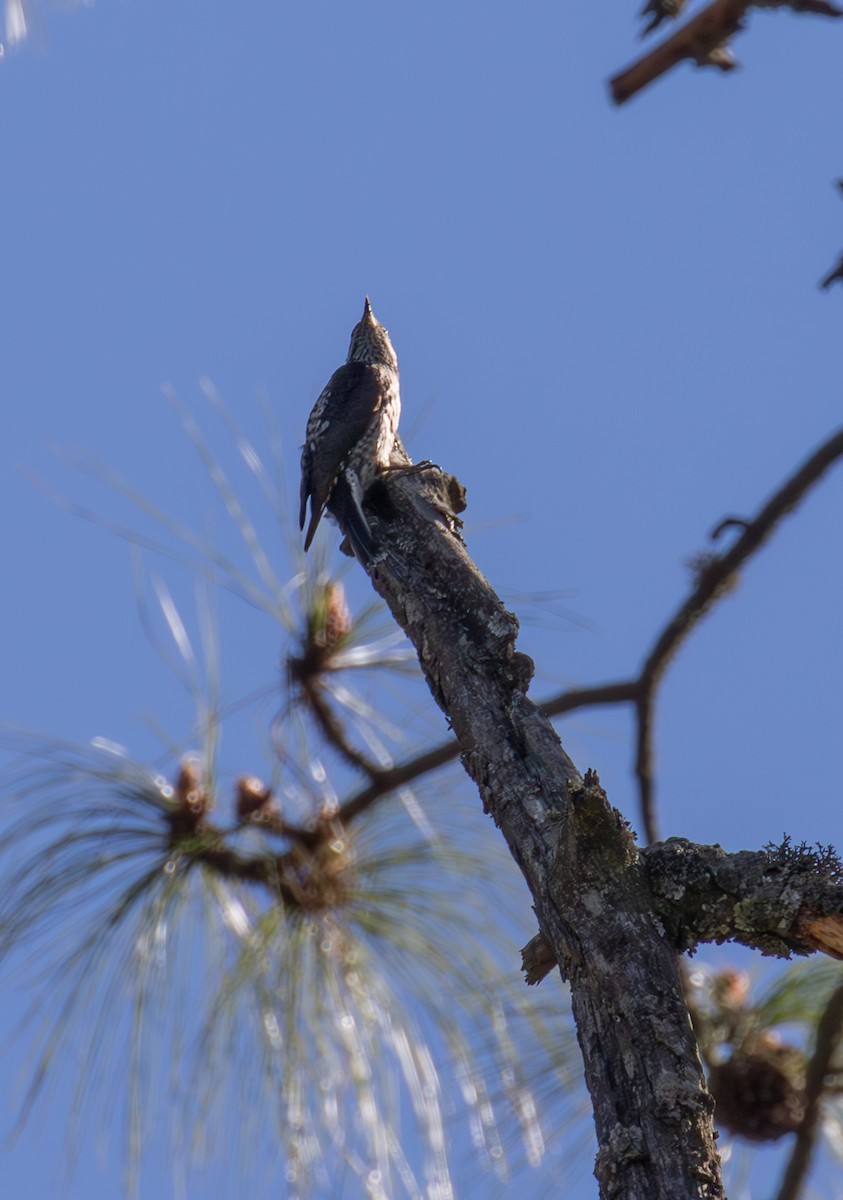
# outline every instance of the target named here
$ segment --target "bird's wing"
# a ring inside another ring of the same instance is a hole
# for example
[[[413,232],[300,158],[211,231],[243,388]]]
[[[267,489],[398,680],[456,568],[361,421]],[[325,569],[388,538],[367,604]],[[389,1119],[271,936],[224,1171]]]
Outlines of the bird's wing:
[[[303,529],[306,517],[306,512],[307,502],[311,489],[310,479],[311,471],[311,460],[312,456],[307,443],[302,447],[301,468],[300,501],[300,529]]]
[[[312,536],[345,459],[367,430],[382,402],[382,392],[377,371],[368,363],[351,362],[345,364],[334,373],[315,404],[308,421],[302,456],[302,477],[300,503],[300,528],[304,527],[307,498],[312,496],[312,519],[308,539]]]

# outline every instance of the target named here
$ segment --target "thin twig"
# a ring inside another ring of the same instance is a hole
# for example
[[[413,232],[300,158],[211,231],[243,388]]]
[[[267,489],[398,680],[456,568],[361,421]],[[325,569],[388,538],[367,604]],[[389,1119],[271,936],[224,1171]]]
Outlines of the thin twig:
[[[714,527],[709,536],[711,541],[717,541],[727,530],[738,528],[744,531],[750,523],[744,518],[730,515],[724,518]]]
[[[837,280],[843,280],[843,256],[842,254],[836,266],[823,278],[819,285],[821,289],[826,290]]]
[[[832,993],[818,1024],[814,1052],[807,1068],[806,1079],[806,1106],[776,1200],[797,1200],[801,1193],[815,1147],[820,1120],[824,1085],[832,1059],[838,1047],[843,1029],[843,984]]]
[[[424,775],[448,764],[458,757],[460,748],[456,738],[450,737],[437,746],[399,765],[375,770],[372,774],[371,781],[342,805],[336,815],[337,819],[346,824],[365,811],[373,804],[398,788],[408,785]],[[540,706],[547,716],[556,716],[580,708],[629,702],[635,698],[637,685],[633,680],[586,688],[570,689]],[[307,832],[299,829],[296,835],[307,840]]]
[[[742,534],[724,555],[711,557],[697,576],[694,589],[665,626],[650,650],[637,682],[638,747],[636,765],[644,830],[656,831],[656,822],[653,809],[652,744],[651,727],[656,689],[667,666],[683,642],[710,608],[733,587],[739,570],[752,555],[757,552],[779,523],[843,454],[843,428],[826,440],[769,499],[754,519],[744,522]],[[730,518],[730,524],[739,524],[735,518]],[[648,833],[647,840],[656,840]]]
[[[637,697],[639,686],[638,681],[633,679],[587,687],[569,689],[539,704],[542,710],[548,716],[559,716],[580,708],[591,707],[633,702]]]
[[[699,576],[695,589],[657,640],[647,659],[642,674],[643,681],[657,677],[698,620],[707,612],[712,603],[724,595],[733,583],[739,569],[766,541],[782,518],[789,514],[835,462],[843,456],[843,427],[827,439],[773,494],[755,517],[747,522],[741,535],[724,555],[711,559]]]
[[[772,533],[779,521],[791,511],[834,463],[843,456],[843,428],[832,434],[776,491],[752,520],[729,516],[728,525],[742,528],[741,535],[727,552],[720,556],[712,556],[698,574],[692,591],[659,633],[650,650],[638,678],[607,684],[567,690],[544,701],[541,706],[548,715],[555,716],[582,707],[637,701],[642,690],[652,691],[681,644],[714,603],[729,592],[741,567],[756,552]]]
[[[336,816],[342,823],[348,823],[367,809],[377,800],[399,788],[406,786],[426,774],[442,767],[455,760],[461,751],[455,738],[450,738],[438,746],[402,764],[378,771],[371,783],[360,790],[340,807]]]
[[[639,790],[639,802],[644,840],[650,845],[659,840],[659,830],[655,805],[655,790],[653,744],[653,710],[655,697],[653,688],[641,689],[636,704],[636,719],[637,727],[635,772]]]
[[[303,695],[312,714],[327,740],[348,763],[362,771],[373,781],[378,775],[381,769],[361,751],[354,747],[346,737],[342,724],[327,702],[317,678],[308,682],[303,688]]]

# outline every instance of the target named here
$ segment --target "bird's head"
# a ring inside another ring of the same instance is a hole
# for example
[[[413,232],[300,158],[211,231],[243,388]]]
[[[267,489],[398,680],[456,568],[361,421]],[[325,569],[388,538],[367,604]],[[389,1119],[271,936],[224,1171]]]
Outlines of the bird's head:
[[[381,364],[397,370],[397,358],[386,330],[377,319],[374,314],[368,297],[366,297],[363,316],[352,332],[347,361]]]

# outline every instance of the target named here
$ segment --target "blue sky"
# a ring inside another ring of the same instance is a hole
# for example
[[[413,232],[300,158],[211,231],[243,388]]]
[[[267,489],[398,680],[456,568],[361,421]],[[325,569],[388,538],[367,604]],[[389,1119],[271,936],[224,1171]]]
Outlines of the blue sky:
[[[533,694],[630,675],[688,583],[685,564],[723,514],[752,514],[771,490],[839,422],[843,289],[815,286],[843,248],[843,202],[831,183],[843,173],[838,117],[843,99],[837,23],[759,12],[734,47],[744,67],[728,76],[682,67],[620,111],[609,106],[605,80],[636,54],[634,6],[387,2],[223,5],[102,0],[89,8],[32,10],[34,36],[0,62],[0,317],[5,434],[0,445],[0,538],[7,582],[0,594],[0,713],[21,725],[80,742],[107,735],[143,759],[161,753],[148,714],[179,738],[189,724],[189,704],[140,633],[127,546],[56,508],[33,479],[107,517],[126,518],[118,499],[56,458],[50,445],[88,450],[215,539],[232,539],[161,387],[167,383],[225,445],[197,381],[207,377],[256,443],[264,436],[260,397],[268,398],[282,433],[289,500],[297,491],[298,447],[313,398],[343,357],[365,293],[390,331],[401,365],[404,431],[414,456],[432,458],[467,484],[469,549],[523,620],[522,648],[538,662]],[[659,805],[664,831],[738,850],[782,837],[840,843],[841,475],[838,470],[816,490],[745,572],[741,587],[699,629],[669,673],[658,706]],[[628,716],[592,710],[560,727],[579,768],[596,767],[613,801],[636,823]],[[30,1130],[6,1157],[3,1176],[35,1198],[54,1193],[63,1117],[57,1102],[39,1138]],[[237,635],[222,664],[227,695],[272,677],[275,660],[259,661],[257,620],[221,604]],[[65,1195],[114,1196],[120,1165],[99,1164],[93,1138]],[[579,621],[534,619],[522,594],[564,590]],[[350,573],[353,601],[366,602],[366,581]],[[436,738],[445,726],[434,711],[419,719]]]

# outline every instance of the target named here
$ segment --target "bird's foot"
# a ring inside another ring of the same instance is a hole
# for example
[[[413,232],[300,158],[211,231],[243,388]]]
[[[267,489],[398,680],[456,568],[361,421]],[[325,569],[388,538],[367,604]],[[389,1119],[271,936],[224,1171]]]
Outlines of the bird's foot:
[[[400,464],[390,465],[382,469],[382,474],[394,476],[399,474],[406,475],[411,475],[420,473],[427,470],[435,470],[441,472],[441,468],[430,460],[423,460],[416,464]]]

